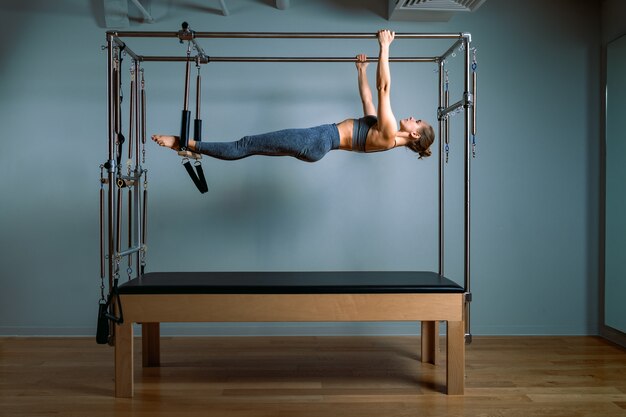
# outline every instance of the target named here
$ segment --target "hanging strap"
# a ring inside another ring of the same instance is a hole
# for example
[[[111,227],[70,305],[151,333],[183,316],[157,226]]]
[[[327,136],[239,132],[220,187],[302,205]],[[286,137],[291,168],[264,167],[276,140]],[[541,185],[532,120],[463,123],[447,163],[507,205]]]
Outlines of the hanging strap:
[[[191,42],[188,42],[185,81],[184,107],[182,115],[180,142],[181,152],[178,153],[182,156],[189,156],[190,152],[187,147],[189,136],[191,113],[188,109],[190,76],[191,52]],[[182,163],[190,177],[196,186],[200,193],[207,193],[208,187],[202,166],[199,160],[200,156],[191,152],[191,157],[195,158],[196,162],[192,165],[188,157],[183,158]],[[202,139],[202,121],[200,118],[201,85],[200,64],[196,59],[196,67],[198,71],[196,82],[196,111],[194,123],[194,140],[199,143]]]
[[[99,304],[96,337],[96,342],[99,344],[107,344],[109,341],[109,336],[110,332],[109,327],[109,321],[119,324],[124,323],[122,305],[118,289],[118,280],[116,277],[112,290],[105,303],[103,298]],[[112,302],[115,297],[116,304],[119,310],[119,316],[115,316],[111,311]]]
[[[186,170],[188,174],[196,186],[198,190],[202,193],[206,193],[208,191],[208,187],[202,167],[200,161],[196,161],[196,163],[192,165],[188,158],[184,158],[182,163]]]
[[[109,295],[106,305],[109,307],[113,304],[112,303],[114,297],[119,311],[119,317],[117,317],[111,313],[107,313],[105,316],[110,320],[118,324],[123,324],[124,320],[123,315],[122,305],[118,289],[118,279],[116,278],[111,292]]]

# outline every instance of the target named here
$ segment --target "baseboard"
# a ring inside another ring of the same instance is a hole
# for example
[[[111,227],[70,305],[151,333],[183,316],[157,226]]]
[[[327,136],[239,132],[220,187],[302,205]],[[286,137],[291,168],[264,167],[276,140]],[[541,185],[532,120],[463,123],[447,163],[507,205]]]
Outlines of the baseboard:
[[[608,340],[625,348],[626,348],[626,333],[620,331],[612,328],[608,326],[602,326],[600,331],[601,336]]]

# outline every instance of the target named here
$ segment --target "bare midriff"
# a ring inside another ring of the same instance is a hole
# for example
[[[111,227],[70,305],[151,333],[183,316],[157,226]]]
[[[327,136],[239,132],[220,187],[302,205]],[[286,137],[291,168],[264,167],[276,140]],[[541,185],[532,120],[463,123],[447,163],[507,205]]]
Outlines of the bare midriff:
[[[354,119],[347,119],[339,123],[337,123],[337,127],[339,132],[340,140],[340,149],[345,150],[352,150],[352,135],[353,129]]]

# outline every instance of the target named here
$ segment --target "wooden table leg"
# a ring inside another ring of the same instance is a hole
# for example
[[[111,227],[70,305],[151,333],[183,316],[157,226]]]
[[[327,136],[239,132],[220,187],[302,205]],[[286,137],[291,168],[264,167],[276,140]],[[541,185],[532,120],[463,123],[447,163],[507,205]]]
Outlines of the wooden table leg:
[[[115,393],[116,397],[129,398],[133,397],[133,330],[132,323],[128,322],[116,326],[115,333]]]
[[[447,394],[452,395],[464,395],[465,363],[465,352],[464,325],[464,321],[447,321],[447,348],[446,369],[447,375],[446,380]]]
[[[439,321],[421,321],[421,361],[426,363],[435,364],[437,363],[437,355],[439,348]]]
[[[160,323],[142,323],[142,363],[143,367],[156,367],[160,366]]]

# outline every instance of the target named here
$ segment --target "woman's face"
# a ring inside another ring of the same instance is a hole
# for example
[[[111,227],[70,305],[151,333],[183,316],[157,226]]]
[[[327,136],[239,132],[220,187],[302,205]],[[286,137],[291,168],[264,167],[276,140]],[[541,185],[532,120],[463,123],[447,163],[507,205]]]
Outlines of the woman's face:
[[[408,117],[410,118],[402,119],[400,122],[400,130],[402,130],[409,133],[414,133],[414,132],[419,134],[421,131],[422,125],[425,123],[420,119],[416,119],[412,117]]]

